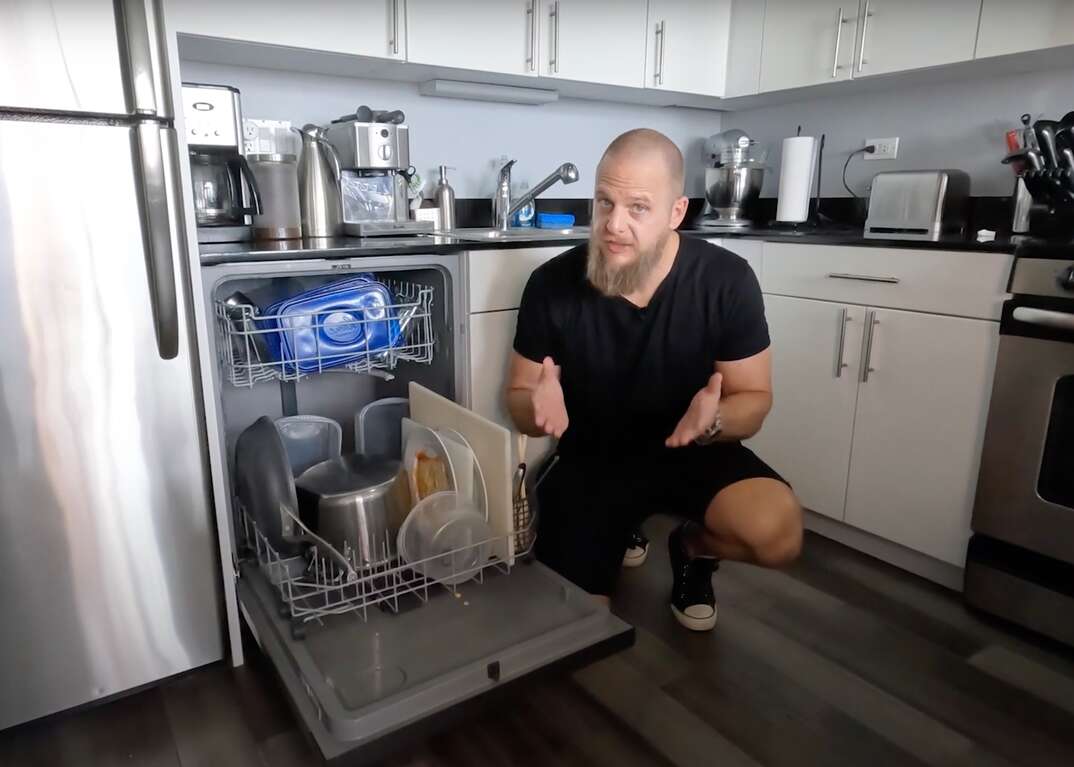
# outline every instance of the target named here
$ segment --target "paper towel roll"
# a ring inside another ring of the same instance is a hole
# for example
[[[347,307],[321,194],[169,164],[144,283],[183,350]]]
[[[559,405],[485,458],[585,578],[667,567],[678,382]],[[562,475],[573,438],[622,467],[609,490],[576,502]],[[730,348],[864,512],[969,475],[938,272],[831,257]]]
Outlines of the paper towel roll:
[[[817,142],[816,137],[806,136],[785,138],[782,144],[782,158],[778,189],[777,220],[782,222],[797,223],[807,221],[814,177]]]

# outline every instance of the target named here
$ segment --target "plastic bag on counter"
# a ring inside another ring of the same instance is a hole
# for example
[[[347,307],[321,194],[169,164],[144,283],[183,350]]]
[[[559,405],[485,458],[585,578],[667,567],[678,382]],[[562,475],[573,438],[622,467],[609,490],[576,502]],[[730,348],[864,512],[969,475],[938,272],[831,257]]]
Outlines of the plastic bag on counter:
[[[344,221],[352,223],[374,221],[395,221],[395,180],[393,175],[387,173],[381,176],[360,176],[352,171],[344,171],[340,178],[341,195]]]

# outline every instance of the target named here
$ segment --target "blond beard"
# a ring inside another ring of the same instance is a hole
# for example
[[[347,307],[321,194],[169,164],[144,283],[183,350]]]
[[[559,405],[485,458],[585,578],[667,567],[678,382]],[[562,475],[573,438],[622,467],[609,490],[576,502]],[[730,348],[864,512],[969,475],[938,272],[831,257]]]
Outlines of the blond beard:
[[[659,262],[665,245],[670,233],[648,250],[639,251],[637,259],[632,263],[616,268],[609,265],[606,256],[595,241],[591,239],[588,246],[587,266],[586,271],[588,281],[602,294],[609,297],[614,297],[632,294],[640,290]]]

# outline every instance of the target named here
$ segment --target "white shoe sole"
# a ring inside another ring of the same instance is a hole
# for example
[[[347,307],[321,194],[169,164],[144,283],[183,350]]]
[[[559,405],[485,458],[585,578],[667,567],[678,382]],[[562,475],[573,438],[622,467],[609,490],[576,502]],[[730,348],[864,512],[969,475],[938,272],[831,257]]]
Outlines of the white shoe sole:
[[[712,630],[715,626],[717,619],[718,611],[715,607],[712,615],[705,618],[696,618],[688,615],[682,612],[673,605],[671,605],[671,609],[676,619],[681,625],[690,630],[699,632]]]
[[[623,556],[622,566],[626,568],[635,568],[644,564],[647,559],[648,553],[648,548],[641,550],[641,555],[631,555],[630,550]]]

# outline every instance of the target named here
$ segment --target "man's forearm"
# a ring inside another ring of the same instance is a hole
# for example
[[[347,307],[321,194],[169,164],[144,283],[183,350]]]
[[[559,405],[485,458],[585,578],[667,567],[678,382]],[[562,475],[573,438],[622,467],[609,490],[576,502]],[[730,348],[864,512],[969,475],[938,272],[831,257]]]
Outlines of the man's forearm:
[[[535,421],[533,403],[533,394],[531,390],[523,388],[511,388],[506,393],[506,403],[508,411],[518,431],[532,437],[540,437],[545,436],[545,432],[536,425]]]
[[[755,435],[759,430],[772,405],[772,395],[767,392],[755,392],[749,391],[727,395],[720,401],[720,413],[722,429],[717,441],[733,441],[744,440]]]

